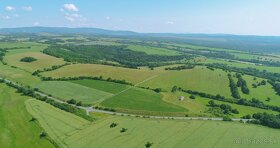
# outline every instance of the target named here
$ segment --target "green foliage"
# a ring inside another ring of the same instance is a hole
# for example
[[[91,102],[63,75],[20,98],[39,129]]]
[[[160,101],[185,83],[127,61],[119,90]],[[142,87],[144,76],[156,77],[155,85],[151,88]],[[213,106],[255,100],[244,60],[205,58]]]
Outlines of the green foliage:
[[[115,123],[111,123],[110,126],[110,128],[113,128],[117,126],[119,124]]]
[[[256,120],[251,121],[252,123],[259,124],[273,128],[275,128],[280,129],[280,115],[276,115],[265,113],[255,113],[257,114],[253,114],[253,118]]]
[[[37,59],[32,57],[25,57],[23,58],[19,61],[24,62],[28,62],[28,63],[32,62],[37,61]]]
[[[166,67],[165,70],[179,70],[192,69],[196,66],[194,65],[182,65],[184,66],[170,67]]]
[[[78,102],[74,99],[71,99],[67,101],[67,103],[72,104],[76,104]]]
[[[123,128],[119,131],[122,133],[126,132],[128,129],[127,128]]]
[[[106,64],[106,61],[112,61],[117,62],[127,67],[135,68],[139,66],[146,66],[155,67],[163,64],[158,63],[160,62],[165,62],[176,61],[181,60],[187,58],[191,58],[191,56],[183,55],[166,56],[162,55],[149,55],[143,52],[138,52],[127,49],[126,46],[100,45],[70,45],[57,45],[55,46],[51,46],[44,50],[44,54],[45,53],[56,57],[65,58],[63,59],[69,62],[92,63],[101,63]]]
[[[148,141],[145,145],[146,148],[150,148],[153,144],[154,143],[149,142]]]
[[[240,99],[240,95],[239,94],[238,89],[231,75],[229,74],[228,73],[229,82],[230,82],[229,86],[232,94],[232,98],[233,97],[237,99]]]

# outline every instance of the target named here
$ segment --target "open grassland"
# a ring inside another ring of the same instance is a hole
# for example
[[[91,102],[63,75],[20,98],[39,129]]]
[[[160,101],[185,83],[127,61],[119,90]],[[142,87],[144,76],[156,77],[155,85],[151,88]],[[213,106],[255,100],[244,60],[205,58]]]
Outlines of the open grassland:
[[[31,72],[33,72],[40,69],[49,68],[52,66],[57,65],[61,65],[65,63],[63,60],[63,59],[56,58],[42,53],[43,52],[23,52],[19,53],[15,53],[11,54],[8,53],[5,57],[4,61],[10,65],[15,66],[28,71]],[[20,60],[25,57],[32,57],[36,59],[38,60],[29,63],[20,61]],[[17,49],[20,50],[22,49]]]
[[[73,64],[71,65],[65,66],[61,68],[54,71],[51,71],[42,73],[43,76],[48,76],[56,78],[61,77],[67,77],[88,76],[98,76],[96,77],[103,76],[104,78],[108,78],[110,77],[113,79],[125,80],[131,82],[135,84],[143,81],[149,78],[157,75],[163,72],[161,71],[154,71],[146,69],[132,69],[120,67],[109,66],[105,65],[93,64]]]
[[[153,55],[165,55],[170,56],[175,55],[179,55],[180,53],[176,51],[163,48],[155,47],[144,46],[136,45],[130,45],[129,44],[128,49],[130,49],[134,51],[145,52],[146,54]]]
[[[30,48],[28,48],[29,47],[31,47],[32,50],[33,49],[37,51],[37,47],[41,48],[42,50],[41,46],[45,46],[45,45],[33,42],[0,42],[0,48],[8,48],[23,47],[27,47],[25,48],[22,49],[24,50],[28,50],[28,49],[30,50]]]
[[[173,86],[177,86],[186,89],[203,92],[215,95],[218,94],[228,97],[232,96],[231,95],[229,88],[229,82],[227,77],[227,73],[221,70],[217,70],[213,71],[208,69],[204,67],[196,67],[193,69],[191,69],[179,71],[170,71],[163,73],[157,77],[156,77],[141,84],[141,86],[147,87],[158,88],[162,88],[167,91],[170,91]]]
[[[37,147],[53,147],[53,145],[48,141],[44,139],[40,139],[40,134],[42,130],[36,122],[29,122],[32,117],[26,110],[24,103],[24,101],[31,98],[22,96],[19,94],[15,93],[15,90],[3,84],[0,84],[0,140],[0,147],[4,148],[13,147],[20,147],[24,148]]]
[[[187,111],[183,108],[172,104],[167,103],[161,99],[163,97],[159,94],[154,92],[154,91],[142,89],[134,87],[126,90],[113,96],[113,97],[109,98],[101,103],[101,105],[106,107],[115,108],[122,111],[125,110],[129,110],[143,112],[147,111],[148,112],[164,112],[183,112]]]
[[[207,111],[209,107],[208,106],[208,102],[212,99],[205,98],[198,96],[194,96],[197,98],[193,99],[189,99],[190,95],[186,93],[181,92],[178,92],[174,93],[163,93],[164,96],[163,99],[165,101],[185,108],[189,111],[185,114],[187,114],[190,116],[203,116],[214,117],[214,115],[208,112]],[[274,111],[256,108],[248,106],[244,106],[230,103],[214,100],[216,104],[227,104],[231,106],[239,111],[239,114],[232,114],[231,117],[235,118],[239,118],[245,115],[251,114],[249,115],[251,115],[255,113],[261,113],[265,112],[274,114],[278,114],[278,112],[274,112]],[[184,96],[185,99],[182,101],[178,100],[180,96]]]
[[[266,81],[266,79],[258,78],[255,81],[253,76],[245,75],[241,77],[243,77],[247,83],[248,89],[249,87],[250,92],[248,95],[241,92],[241,88],[239,88],[239,90],[241,97],[248,99],[256,98],[257,99],[265,103],[266,104],[279,106],[280,104],[280,96],[275,94],[277,93],[273,90],[272,85],[271,85],[268,83],[265,84],[267,85],[263,85],[256,87],[258,88],[253,88],[252,84],[257,84],[264,80]],[[270,101],[266,101],[268,97],[272,99]]]
[[[184,48],[187,48],[195,50],[205,50],[220,51],[230,52],[237,53],[242,53],[242,51],[234,50],[230,49],[218,48],[209,47],[196,45],[186,44],[177,44],[173,43],[175,44],[165,44],[167,45],[176,46]]]
[[[96,89],[107,92],[114,94],[118,93],[130,87],[127,85],[116,83],[104,81],[94,80],[74,80],[70,81],[70,82],[85,86],[91,88]]]
[[[66,99],[67,100],[74,99],[78,101],[82,101],[83,103],[90,104],[94,103],[99,102],[107,98],[112,96],[113,94],[99,90],[92,88],[69,82],[63,81],[45,81],[35,86],[45,93],[50,94],[56,97],[60,98],[64,100]]]
[[[31,73],[18,68],[13,68],[7,65],[3,65],[0,61],[0,77],[4,77],[15,82],[18,82],[24,85],[28,85],[32,86],[37,84],[41,82],[39,78],[31,75]]]
[[[30,99],[25,102],[26,108],[30,114],[36,118],[47,133],[56,143],[58,146],[63,147],[67,147],[67,145],[64,141],[67,137],[76,133],[80,130],[83,129],[90,124],[89,122],[70,113],[68,113],[52,106],[46,103],[38,101],[39,100]]]
[[[280,131],[261,126],[245,124],[237,122],[205,121],[194,120],[192,121],[166,120],[150,119],[127,117],[105,116],[91,124],[83,119],[53,107],[48,104],[34,100],[27,100],[26,105],[29,112],[38,119],[39,122],[46,131],[56,142],[59,146],[64,147],[82,148],[87,147],[136,147],[143,148],[148,141],[153,143],[152,147],[193,147],[194,145],[197,147],[242,147],[247,148],[254,147],[278,147],[280,138],[279,139]],[[267,139],[271,142],[252,143],[253,140],[263,140]],[[110,123],[118,123],[117,127],[110,128]],[[129,129],[126,132],[122,133],[120,131],[121,128]]]
[[[261,71],[266,70],[264,71],[276,73],[280,73],[280,67],[264,66],[260,65],[256,65],[252,63],[242,62],[238,62],[236,61],[232,62],[224,60],[214,59],[207,59],[207,60],[203,62],[206,63],[214,63],[227,64],[228,66],[242,68],[246,68],[250,67],[251,68],[255,68]]]

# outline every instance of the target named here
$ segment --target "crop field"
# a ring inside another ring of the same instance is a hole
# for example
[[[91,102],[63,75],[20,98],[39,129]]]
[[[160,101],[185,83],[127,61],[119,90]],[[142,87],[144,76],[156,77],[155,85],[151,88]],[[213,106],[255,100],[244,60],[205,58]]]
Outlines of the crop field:
[[[131,88],[127,90],[117,94],[110,98],[109,98],[101,103],[102,106],[119,109],[122,110],[133,110],[145,112],[145,111],[150,112],[183,112],[186,110],[182,108],[172,104],[167,103],[162,100],[161,99],[161,95],[150,90],[148,90],[137,88]]]
[[[166,91],[170,91],[173,86],[177,86],[186,89],[194,90],[195,91],[206,92],[213,95],[220,94],[224,96],[230,97],[231,94],[228,86],[229,86],[228,78],[227,77],[227,73],[221,70],[218,70],[212,71],[204,67],[195,67],[197,68],[187,70],[177,71],[169,71],[158,76],[141,84],[141,86],[147,87],[158,88],[162,88]]]
[[[144,52],[151,55],[170,55],[168,56],[175,55],[179,55],[180,53],[173,50],[169,50],[164,48],[153,47],[145,46],[135,45],[132,45],[128,46],[128,49],[130,49],[135,51]]]
[[[111,77],[112,79],[125,80],[134,83],[134,84],[139,83],[143,81],[159,74],[163,72],[161,71],[155,71],[144,69],[133,69],[118,67],[104,65],[92,64],[73,64],[71,65],[65,66],[61,68],[54,71],[51,71],[42,73],[43,76],[48,76],[56,78],[63,77],[67,77],[88,76],[98,76],[96,77],[103,76],[104,78],[108,78]]]
[[[90,123],[82,119],[71,114],[55,108],[45,103],[35,100],[28,100],[26,103],[26,107],[29,113],[36,117],[41,125],[49,135],[61,147],[66,147],[81,148],[90,146],[101,147],[144,147],[147,142],[153,143],[153,147],[190,147],[194,145],[201,147],[223,147],[226,145],[232,147],[278,147],[279,143],[279,137],[280,131],[261,126],[247,124],[235,122],[203,121],[195,120],[189,121],[149,119],[126,117],[109,116]],[[268,143],[263,143],[253,144],[245,139],[262,140],[265,138],[274,142]],[[116,127],[110,129],[110,123],[117,123]],[[121,133],[120,131],[121,128],[126,128],[127,132]]]
[[[9,54],[6,56],[4,60],[10,65],[14,66],[19,67],[30,72],[34,72],[34,71],[43,69],[44,68],[49,68],[52,66],[57,65],[61,65],[65,63],[62,59],[57,58],[44,54],[40,52],[20,52],[22,53],[17,53]],[[25,57],[32,57],[38,60],[29,63],[25,62],[21,62],[20,60]]]
[[[107,92],[114,94],[118,93],[130,87],[127,85],[116,83],[104,81],[94,80],[71,80],[73,81],[68,81],[70,82],[85,86],[91,88],[96,89]]]
[[[15,93],[15,90],[3,84],[0,84],[0,132],[0,139],[1,147],[5,148],[8,147],[22,147],[26,148],[35,147],[40,147],[45,148],[50,147],[54,147],[50,142],[44,139],[40,139],[40,134],[43,129],[35,122],[29,122],[32,117],[26,110],[24,104],[25,100],[31,99],[28,97],[22,96],[19,94]]]
[[[34,86],[36,87],[40,90],[46,93],[62,99],[63,100],[67,100],[74,99],[80,101],[84,102],[82,103],[90,104],[98,102],[103,100],[113,95],[113,94],[99,90],[92,88],[91,88],[77,84],[75,84],[70,82],[60,81],[45,81],[47,82],[43,82],[38,85]]]
[[[14,82],[18,82],[25,85],[35,85],[39,83],[40,83],[40,79],[37,77],[32,76],[31,73],[18,68],[13,68],[7,65],[3,65],[0,61],[0,77],[4,77],[13,80]]]

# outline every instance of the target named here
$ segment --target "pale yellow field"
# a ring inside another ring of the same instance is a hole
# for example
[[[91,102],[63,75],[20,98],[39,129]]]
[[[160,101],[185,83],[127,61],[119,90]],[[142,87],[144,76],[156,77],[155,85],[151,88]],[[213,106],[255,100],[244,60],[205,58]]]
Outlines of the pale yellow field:
[[[58,58],[51,56],[45,54],[40,52],[23,52],[21,53],[17,53],[11,54],[6,56],[4,60],[10,65],[14,66],[19,67],[30,72],[33,72],[37,70],[45,68],[49,68],[54,65],[61,65],[65,63],[63,59]],[[37,59],[37,61],[31,62],[29,63],[20,61],[20,60],[25,57],[32,57]]]
[[[162,70],[158,70],[138,69],[133,69],[118,67],[104,65],[92,64],[71,64],[73,65],[65,66],[63,67],[54,71],[51,71],[42,73],[43,76],[49,76],[57,78],[58,77],[67,77],[88,76],[102,76],[106,78],[110,77],[114,79],[125,80],[134,83],[134,84],[139,83],[145,80],[153,77],[158,75],[163,72]]]

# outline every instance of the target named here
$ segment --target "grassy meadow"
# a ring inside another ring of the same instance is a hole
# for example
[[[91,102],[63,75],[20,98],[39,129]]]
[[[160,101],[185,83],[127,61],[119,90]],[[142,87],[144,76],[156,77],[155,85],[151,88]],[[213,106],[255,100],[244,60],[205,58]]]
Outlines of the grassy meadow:
[[[24,102],[31,98],[23,96],[14,92],[16,90],[9,87],[4,84],[0,84],[0,141],[0,147],[6,148],[11,147],[20,147],[25,148],[36,147],[47,148],[54,147],[48,140],[44,139],[40,139],[40,135],[43,130],[36,122],[32,122],[30,121],[32,117],[26,110]]]
[[[36,87],[40,90],[46,93],[59,98],[63,100],[67,100],[74,99],[78,101],[82,101],[82,102],[87,104],[91,104],[102,101],[112,96],[113,94],[99,90],[92,88],[69,82],[63,81],[47,81],[40,83],[41,84],[34,86]]]
[[[146,54],[153,55],[165,55],[169,56],[176,55],[180,55],[180,53],[176,51],[163,48],[155,47],[146,46],[134,45],[130,45],[129,44],[128,49],[130,49],[134,51],[145,52]]]
[[[43,76],[48,76],[56,78],[63,77],[67,77],[88,76],[98,76],[96,77],[103,76],[104,78],[108,78],[110,77],[113,79],[125,80],[134,83],[134,84],[139,83],[143,81],[159,74],[163,72],[161,71],[154,71],[146,69],[132,69],[120,67],[109,66],[105,65],[91,64],[74,64],[66,66],[65,66],[61,68],[54,71],[51,71],[42,73]]]
[[[152,147],[190,147],[194,146],[201,147],[225,147],[225,145],[231,147],[242,147],[246,148],[251,147],[279,147],[279,137],[280,131],[265,127],[256,125],[247,124],[236,122],[206,121],[192,120],[172,120],[148,119],[128,117],[104,116],[98,120],[91,123],[85,120],[53,107],[48,104],[35,100],[27,100],[26,105],[27,109],[32,116],[36,117],[41,125],[49,135],[61,147],[81,148],[90,146],[99,147],[144,147],[147,142],[153,143]],[[263,140],[265,139],[270,141],[266,143],[252,143],[253,140]],[[110,128],[110,123],[116,123],[118,124],[115,128]],[[122,133],[120,131],[121,128],[129,129],[126,132]]]
[[[115,95],[113,97],[109,98],[101,103],[100,105],[107,107],[114,108],[122,111],[126,110],[130,110],[133,112],[156,112],[160,113],[169,112],[183,112],[187,111],[183,108],[169,103],[164,102],[161,98],[162,98],[162,95],[153,91],[133,87]]]
[[[221,70],[218,70],[212,71],[204,67],[196,67],[193,69],[178,71],[170,71],[163,73],[160,75],[141,84],[140,86],[155,88],[162,88],[166,91],[170,91],[173,86],[177,86],[186,89],[203,92],[215,95],[218,94],[225,96],[230,97],[231,95],[229,88],[229,83],[227,75],[227,73]]]

